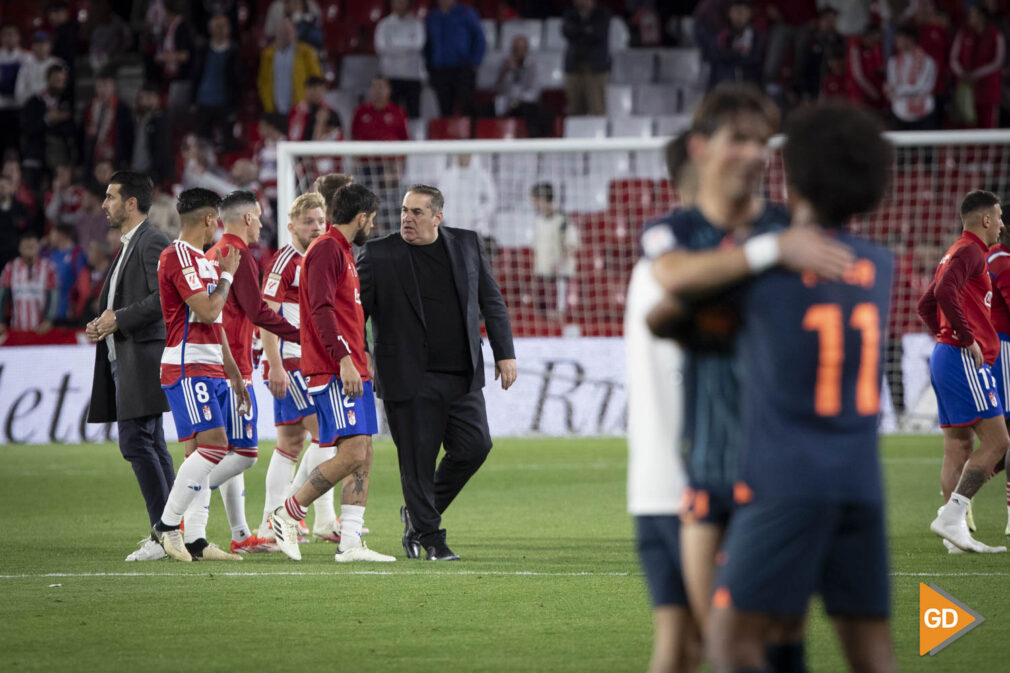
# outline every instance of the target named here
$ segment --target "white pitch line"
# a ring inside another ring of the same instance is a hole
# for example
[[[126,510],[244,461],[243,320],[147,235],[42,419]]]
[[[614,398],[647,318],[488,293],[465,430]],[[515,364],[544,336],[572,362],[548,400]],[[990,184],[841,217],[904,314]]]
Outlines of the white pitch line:
[[[975,572],[933,573],[919,572],[921,573],[911,572],[893,572],[889,575],[897,577],[1005,577],[1010,576],[1010,572]]]
[[[291,576],[344,576],[353,575],[376,576],[416,576],[420,577],[441,576],[479,576],[589,577],[620,577],[637,576],[641,573],[621,572],[548,572],[526,571],[483,571],[429,572],[361,571],[315,571],[311,571],[217,572],[212,569],[207,572],[217,577],[234,577]],[[134,577],[199,577],[205,575],[202,571],[196,574],[174,573],[113,572],[103,573],[57,573],[0,575],[0,579],[65,578]]]

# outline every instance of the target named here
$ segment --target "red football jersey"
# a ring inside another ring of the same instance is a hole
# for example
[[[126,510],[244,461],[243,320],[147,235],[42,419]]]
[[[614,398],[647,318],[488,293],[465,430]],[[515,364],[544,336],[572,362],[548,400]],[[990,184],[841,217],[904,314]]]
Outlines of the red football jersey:
[[[219,276],[216,263],[206,258],[200,250],[182,240],[176,240],[161,253],[158,266],[160,298],[166,329],[166,344],[161,361],[161,385],[171,385],[181,377],[203,377],[226,378],[223,363],[223,330],[221,313],[212,324],[203,323],[184,301],[201,292],[211,293],[216,288]]]
[[[991,308],[991,318],[994,329],[998,332],[1010,336],[1010,249],[999,243],[990,248],[987,261],[991,283],[994,287]]]
[[[330,376],[339,375],[339,360],[349,353],[363,381],[369,380],[364,342],[365,320],[360,298],[360,284],[351,245],[337,228],[333,227],[313,241],[307,250],[302,264],[303,290],[299,296],[302,350],[301,367],[310,387],[324,384]],[[325,380],[312,381],[313,375]]]
[[[20,256],[8,262],[0,275],[0,287],[10,290],[13,304],[11,314],[10,327],[15,330],[34,330],[43,320],[48,296],[50,291],[58,287],[55,268],[52,262],[46,258],[38,258],[30,267]],[[4,319],[0,314],[0,322]]]
[[[982,240],[972,232],[964,231],[961,236],[948,250],[941,260],[935,273],[934,282],[939,287],[952,256],[959,254],[968,254],[973,261],[977,253],[981,259],[981,264],[969,266],[971,272],[966,283],[959,292],[958,299],[964,314],[965,322],[981,348],[984,360],[987,364],[992,364],[999,353],[999,340],[991,320],[990,308],[992,299],[992,286],[984,261],[988,251]],[[951,318],[938,308],[938,314],[940,330],[936,338],[939,342],[961,347],[969,346],[970,342],[964,343],[952,325]]]
[[[292,245],[289,244],[277,252],[268,268],[271,269],[264,279],[262,291],[264,298],[280,303],[279,314],[295,328],[300,328],[299,286],[304,255]],[[280,339],[280,349],[285,370],[292,371],[300,369],[301,348],[300,344],[289,340]],[[263,359],[264,379],[269,376],[269,363]]]

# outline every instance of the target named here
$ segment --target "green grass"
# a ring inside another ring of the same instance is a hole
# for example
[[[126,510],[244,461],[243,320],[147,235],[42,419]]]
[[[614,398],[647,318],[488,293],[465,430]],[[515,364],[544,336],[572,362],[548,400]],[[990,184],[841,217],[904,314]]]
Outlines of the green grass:
[[[499,440],[489,460],[444,518],[451,546],[465,561],[447,565],[403,560],[399,540],[399,482],[392,445],[377,444],[367,519],[369,546],[400,557],[394,565],[342,567],[332,562],[333,544],[305,544],[300,565],[275,554],[254,556],[236,564],[123,563],[146,528],[146,516],[133,474],[113,445],[0,447],[0,507],[4,513],[0,559],[0,671],[156,671],[249,669],[253,670],[440,671],[645,671],[651,644],[651,626],[646,594],[633,547],[631,522],[625,511],[625,448],[622,440]],[[885,441],[894,607],[893,627],[902,670],[1004,672],[1010,659],[1009,557],[948,555],[926,528],[939,502],[940,438],[896,437]],[[935,657],[918,657],[918,582],[934,582],[985,616],[988,621]],[[974,506],[980,540],[1001,545],[1006,518],[1001,479],[985,487]],[[827,621],[816,603],[809,631],[808,663],[812,671],[845,671]],[[246,474],[249,521],[256,527],[262,510],[264,460]],[[219,497],[214,496],[210,539],[226,544],[229,534]],[[279,641],[285,653],[283,661],[271,658],[271,645]]]

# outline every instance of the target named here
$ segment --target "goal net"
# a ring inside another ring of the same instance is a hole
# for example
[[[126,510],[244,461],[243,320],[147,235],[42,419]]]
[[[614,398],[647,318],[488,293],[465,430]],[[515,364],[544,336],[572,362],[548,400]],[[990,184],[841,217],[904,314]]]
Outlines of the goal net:
[[[292,199],[309,188],[318,174],[334,171],[349,173],[379,196],[382,204],[376,223],[379,234],[399,229],[399,206],[407,185],[418,183],[435,185],[445,194],[444,224],[478,231],[510,312],[516,338],[609,337],[618,345],[613,357],[621,359],[619,340],[629,274],[640,253],[639,237],[644,221],[667,212],[680,203],[676,185],[667,178],[662,153],[665,138],[583,138],[578,139],[391,142],[280,143],[278,149],[278,213],[285,214]],[[989,189],[1002,197],[1010,193],[1010,132],[994,131],[892,133],[896,155],[886,199],[875,212],[852,223],[852,229],[891,248],[897,259],[893,304],[886,349],[884,430],[927,430],[936,427],[935,401],[929,386],[928,358],[934,341],[917,319],[916,304],[943,252],[960,235],[959,200],[972,189]],[[786,190],[780,152],[775,150],[769,166],[764,189],[768,198],[783,202]],[[598,429],[620,431],[620,418]],[[591,379],[590,372],[572,370],[571,375]],[[558,350],[568,349],[573,339],[557,342]],[[280,225],[281,244],[285,243],[286,229]],[[612,390],[620,381],[609,381]]]

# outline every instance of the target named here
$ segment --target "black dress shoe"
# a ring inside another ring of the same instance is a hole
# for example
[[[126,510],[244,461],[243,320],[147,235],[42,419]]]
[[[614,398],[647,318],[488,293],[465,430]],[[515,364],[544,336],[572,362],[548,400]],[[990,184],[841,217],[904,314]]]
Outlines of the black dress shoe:
[[[431,544],[426,546],[427,556],[427,560],[432,561],[457,561],[461,558],[451,550],[443,540]]]
[[[402,539],[402,543],[407,559],[419,559],[421,546],[416,531],[413,526],[409,513],[405,506],[402,506],[400,512],[401,521],[404,523],[404,531]]]

